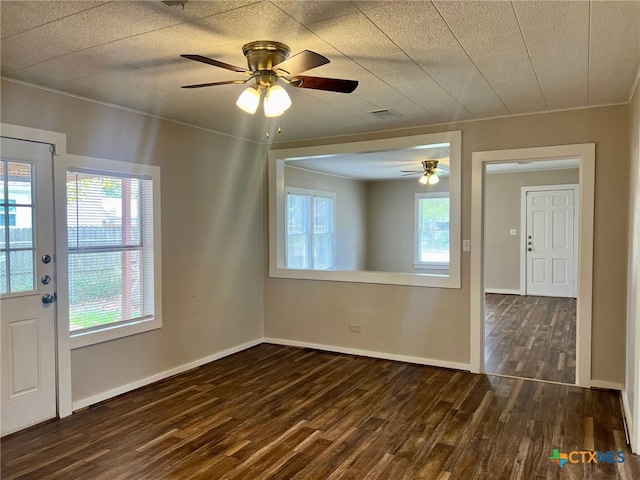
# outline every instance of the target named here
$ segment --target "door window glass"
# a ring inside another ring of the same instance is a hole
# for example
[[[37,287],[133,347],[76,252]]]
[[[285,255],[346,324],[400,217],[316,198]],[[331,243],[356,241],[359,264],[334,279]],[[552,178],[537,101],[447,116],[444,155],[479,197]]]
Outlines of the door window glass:
[[[35,247],[33,229],[35,206],[33,199],[33,165],[29,163],[13,162],[0,160],[0,294],[16,293],[34,290],[35,281]]]

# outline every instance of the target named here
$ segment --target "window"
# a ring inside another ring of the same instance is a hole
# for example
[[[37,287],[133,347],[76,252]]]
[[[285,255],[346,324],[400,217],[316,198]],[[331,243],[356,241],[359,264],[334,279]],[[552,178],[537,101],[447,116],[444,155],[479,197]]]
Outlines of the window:
[[[16,209],[15,205],[17,200],[9,200],[7,205],[1,204],[2,208],[0,211],[0,226],[4,227],[5,226],[16,227]],[[8,216],[8,222],[4,219]]]
[[[160,304],[159,168],[94,159],[88,165],[86,168],[83,161],[66,167],[66,200],[67,278],[65,295],[68,300],[68,316],[73,348],[88,345],[161,327]],[[94,167],[108,166],[108,171]],[[116,166],[122,166],[121,171],[113,171]]]
[[[416,244],[415,267],[441,270],[448,269],[450,260],[450,207],[449,194],[446,192],[416,193]]]
[[[34,176],[32,164],[0,160],[0,294],[8,294],[33,291],[35,284],[35,270],[34,266],[35,248],[33,232],[34,212],[34,197],[32,193]]]
[[[287,268],[302,269],[329,270],[334,268],[334,220],[335,194],[291,187],[286,189],[286,201],[287,219],[285,243],[286,247],[286,262]]]

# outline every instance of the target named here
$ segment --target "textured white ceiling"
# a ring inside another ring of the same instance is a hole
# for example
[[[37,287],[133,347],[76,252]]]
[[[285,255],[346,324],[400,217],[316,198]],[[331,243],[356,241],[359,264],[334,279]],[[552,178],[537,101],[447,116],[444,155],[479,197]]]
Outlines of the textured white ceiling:
[[[184,8],[167,6],[158,1],[129,2],[71,1],[1,1],[1,63],[3,76],[110,103],[245,138],[265,142],[265,131],[277,128],[278,120],[268,123],[260,113],[250,116],[234,106],[243,85],[232,85],[193,90],[180,89],[181,85],[236,79],[235,73],[180,58],[180,53],[195,53],[245,67],[241,45],[260,38],[287,43],[294,54],[307,48],[328,57],[332,62],[307,74],[359,80],[358,90],[349,95],[288,87],[294,105],[279,121],[283,133],[270,137],[276,142],[367,132],[486,117],[627,102],[640,64],[640,1],[460,1],[241,1],[188,1]],[[384,108],[396,110],[402,117],[380,120],[367,112]]]
[[[287,166],[364,181],[397,180],[406,179],[405,171],[414,171],[419,173],[423,170],[421,161],[431,159],[438,160],[439,175],[448,176],[450,167],[449,148],[435,146],[431,148],[427,145],[405,149],[359,153],[355,154],[323,155],[291,159],[287,159]],[[558,159],[556,160],[535,160],[523,162],[509,162],[491,163],[486,165],[487,174],[506,173],[517,173],[579,168],[580,164],[578,159]]]
[[[411,171],[420,173],[423,169],[421,162],[425,160],[437,160],[439,172],[443,175],[448,175],[450,162],[448,144],[421,145],[408,148],[383,151],[362,152],[355,154],[346,154],[324,155],[291,159],[287,159],[287,165],[308,170],[364,181],[387,180],[398,180],[404,178],[403,172]]]

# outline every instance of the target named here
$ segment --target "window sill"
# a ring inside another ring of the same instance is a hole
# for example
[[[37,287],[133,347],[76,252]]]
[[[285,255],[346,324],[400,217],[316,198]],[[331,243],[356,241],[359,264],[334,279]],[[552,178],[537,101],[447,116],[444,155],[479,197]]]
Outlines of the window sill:
[[[85,332],[72,332],[70,341],[71,345],[71,349],[76,349],[138,334],[162,328],[162,322],[160,318],[153,318],[122,325],[106,326],[102,329]]]
[[[460,289],[460,281],[457,276],[453,276],[447,269],[432,273],[425,271],[413,273],[369,271],[323,270],[295,270],[283,268],[270,268],[269,277],[274,278],[347,282],[413,286]]]
[[[417,269],[432,270],[436,270],[441,272],[448,271],[449,269],[449,265],[447,264],[424,263],[423,263],[414,263],[414,268]]]

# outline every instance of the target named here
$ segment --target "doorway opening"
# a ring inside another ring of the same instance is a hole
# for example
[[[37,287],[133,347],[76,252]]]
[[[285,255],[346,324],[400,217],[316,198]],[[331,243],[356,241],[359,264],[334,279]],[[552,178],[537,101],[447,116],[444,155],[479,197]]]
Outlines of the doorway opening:
[[[487,164],[485,182],[485,207],[484,211],[485,363],[487,373],[574,384],[575,380],[576,341],[576,310],[577,220],[578,214],[576,202],[579,192],[579,159],[566,159],[519,163]]]
[[[559,146],[480,152],[473,152],[472,192],[471,347],[471,370],[477,373],[492,373],[590,387],[594,171],[595,167],[595,148],[593,144]],[[523,202],[503,199],[499,205],[517,210],[509,216],[492,210],[492,195],[499,192],[500,175],[505,176],[509,164],[548,170],[563,164],[562,172],[523,174],[514,175],[523,183],[514,188],[513,178],[508,188],[515,189]],[[555,177],[544,182],[542,176]],[[527,213],[527,200],[532,210]]]

